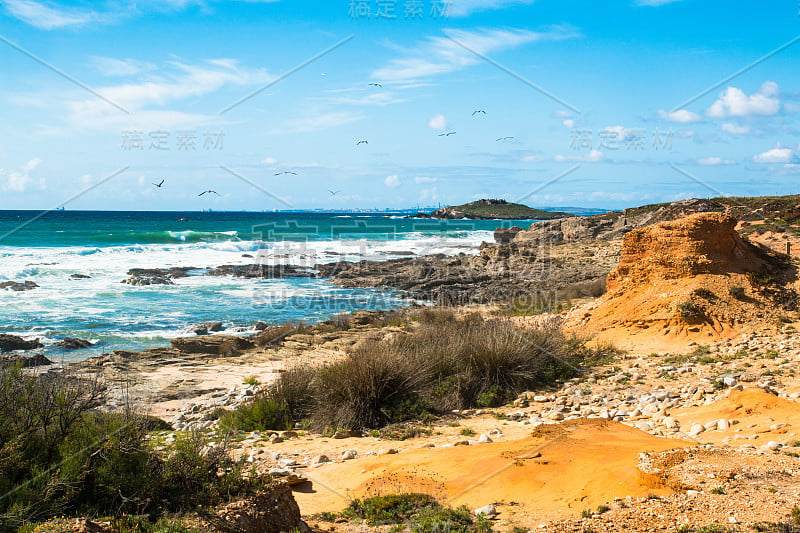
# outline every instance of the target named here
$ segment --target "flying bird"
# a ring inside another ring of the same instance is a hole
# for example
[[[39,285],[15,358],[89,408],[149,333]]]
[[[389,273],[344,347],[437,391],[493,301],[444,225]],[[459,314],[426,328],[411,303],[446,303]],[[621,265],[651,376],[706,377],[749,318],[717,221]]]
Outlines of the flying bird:
[[[276,176],[287,174],[297,175],[297,173],[296,172],[288,171],[283,171],[281,172],[275,173],[275,177]]]
[[[358,146],[362,144],[368,144],[368,141],[364,140],[363,140],[356,142],[356,146]]]
[[[498,141],[503,141],[513,139],[515,138],[512,136],[508,136],[506,137],[502,137],[495,140]]]
[[[221,196],[216,191],[212,190],[207,190],[202,192],[197,196],[202,196],[208,193],[212,193],[218,195],[216,196]]]
[[[158,188],[161,188],[165,181],[163,178],[160,183],[153,183],[154,186]]]
[[[336,190],[336,191],[328,189],[330,190],[328,190],[332,196],[334,196],[340,192],[342,191],[340,190]]]
[[[376,87],[383,88],[382,84],[378,83],[369,83],[370,86],[374,86]]]
[[[450,136],[457,133],[454,131],[450,132],[448,132],[439,134],[438,136]]]
[[[477,110],[472,113],[472,116],[475,116],[477,114],[481,114],[486,115],[486,112],[483,110]]]

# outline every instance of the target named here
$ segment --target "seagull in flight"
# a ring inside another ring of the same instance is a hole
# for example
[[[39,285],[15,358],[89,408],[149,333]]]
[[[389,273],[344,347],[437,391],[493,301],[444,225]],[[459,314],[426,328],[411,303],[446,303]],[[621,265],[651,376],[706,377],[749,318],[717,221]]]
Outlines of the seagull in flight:
[[[379,88],[383,88],[382,84],[378,83],[370,83],[367,85],[374,86]]]
[[[454,131],[450,132],[448,132],[439,134],[438,136],[450,136],[456,134],[456,132]]]
[[[161,188],[165,181],[163,178],[160,183],[153,183],[154,186],[158,188]]]
[[[197,196],[202,196],[208,193],[212,193],[218,195],[216,196],[221,196],[216,191],[212,190],[207,190],[202,192]]]
[[[275,172],[275,176],[283,175],[286,174],[297,175],[297,173],[292,171],[284,171],[276,173]]]
[[[356,142],[356,146],[358,146],[362,144],[368,144],[368,141],[364,140],[363,140]]]
[[[472,113],[472,116],[475,116],[477,114],[481,114],[486,115],[486,112],[483,110],[477,110]]]
[[[337,191],[331,190],[329,188],[328,193],[329,191],[331,195],[334,196],[340,192],[342,191],[340,190],[335,190]]]
[[[505,136],[507,137],[502,137],[495,140],[498,141],[498,142],[507,140],[514,139],[514,137],[512,136]]]

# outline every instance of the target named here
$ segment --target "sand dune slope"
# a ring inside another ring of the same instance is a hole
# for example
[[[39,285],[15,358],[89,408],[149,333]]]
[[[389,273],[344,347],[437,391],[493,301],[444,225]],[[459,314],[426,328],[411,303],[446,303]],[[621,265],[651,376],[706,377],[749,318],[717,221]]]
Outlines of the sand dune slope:
[[[347,504],[347,499],[380,494],[419,491],[433,494],[453,505],[481,506],[491,503],[513,504],[502,512],[509,514],[521,512],[541,517],[571,516],[617,497],[670,493],[657,477],[642,472],[637,468],[639,452],[655,452],[689,446],[689,442],[655,437],[619,423],[597,419],[581,419],[535,429],[529,437],[513,441],[416,450],[396,455],[384,455],[330,465],[307,472],[313,481],[314,493],[297,493],[296,497],[304,514],[322,511],[339,511]]]

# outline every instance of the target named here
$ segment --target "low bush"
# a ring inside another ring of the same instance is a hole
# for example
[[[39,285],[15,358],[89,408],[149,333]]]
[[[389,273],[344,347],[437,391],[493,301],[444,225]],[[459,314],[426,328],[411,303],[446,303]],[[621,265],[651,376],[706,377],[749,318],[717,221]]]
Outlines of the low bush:
[[[376,428],[412,420],[424,420],[437,412],[474,407],[494,407],[511,400],[519,393],[575,376],[583,366],[608,362],[619,353],[611,345],[589,348],[583,339],[565,334],[555,319],[537,328],[520,328],[502,320],[485,320],[477,314],[459,319],[451,310],[425,309],[419,313],[417,326],[410,332],[397,334],[383,340],[360,344],[344,358],[332,363],[315,367],[296,367],[280,375],[275,385],[259,394],[253,403],[226,417],[225,424],[232,428],[251,430],[284,429],[284,425],[302,424],[312,430],[321,431],[328,427],[353,429]]]
[[[442,506],[436,499],[429,495],[417,493],[407,493],[372,497],[362,500],[355,500],[342,512],[342,516],[349,519],[361,519],[372,525],[409,524],[411,533],[431,533],[447,531],[453,533],[488,533],[492,532],[490,522],[482,517],[474,520],[468,509],[464,506],[454,509]]]
[[[179,439],[172,451],[158,452],[148,437],[148,431],[163,429],[163,422],[128,410],[118,413],[103,413],[92,410],[103,392],[96,382],[64,374],[36,376],[22,373],[17,369],[0,370],[0,495],[0,533],[11,532],[31,523],[50,519],[55,516],[146,514],[155,520],[165,513],[183,511],[198,505],[213,505],[257,489],[266,481],[245,469],[250,467],[244,460],[233,462],[224,443],[209,449],[202,438],[193,434]]]

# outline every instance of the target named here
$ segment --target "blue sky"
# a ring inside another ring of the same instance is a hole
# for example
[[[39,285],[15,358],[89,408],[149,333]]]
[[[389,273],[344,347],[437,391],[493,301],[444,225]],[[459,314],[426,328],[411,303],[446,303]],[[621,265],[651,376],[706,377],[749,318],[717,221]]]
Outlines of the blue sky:
[[[0,209],[44,209],[67,203],[67,209],[163,209],[265,210],[295,208],[404,207],[460,203],[483,197],[500,197],[537,206],[578,206],[614,208],[692,197],[798,193],[800,84],[800,20],[797,1],[760,3],[687,0],[624,0],[614,1],[530,0],[202,1],[197,0],[60,2],[41,0],[0,0],[0,99]],[[197,196],[209,188],[220,193]]]

